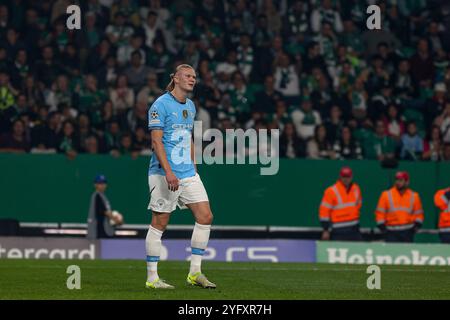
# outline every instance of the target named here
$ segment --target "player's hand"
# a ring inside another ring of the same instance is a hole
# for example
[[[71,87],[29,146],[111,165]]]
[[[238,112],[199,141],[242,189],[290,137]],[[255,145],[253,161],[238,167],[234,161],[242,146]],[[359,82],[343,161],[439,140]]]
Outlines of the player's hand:
[[[321,240],[326,241],[330,240],[330,232],[325,230],[322,233]]]
[[[170,191],[174,191],[178,190],[179,184],[178,178],[172,173],[174,172],[168,172],[166,175],[166,180],[168,184],[168,187]]]

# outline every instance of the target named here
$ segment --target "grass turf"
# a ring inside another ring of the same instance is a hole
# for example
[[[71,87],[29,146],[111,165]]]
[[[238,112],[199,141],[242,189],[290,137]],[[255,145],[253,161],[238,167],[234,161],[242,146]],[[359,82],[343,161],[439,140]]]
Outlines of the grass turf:
[[[450,268],[435,266],[381,266],[381,290],[368,290],[366,286],[367,279],[370,275],[366,273],[366,265],[343,265],[284,263],[237,263],[203,262],[203,270],[211,281],[215,282],[218,286],[216,290],[186,286],[185,281],[188,269],[188,262],[174,262],[162,261],[159,265],[159,276],[175,286],[176,290],[153,290],[145,289],[146,267],[144,261],[126,260],[0,260],[0,299],[145,299],[192,300],[197,299],[210,300],[214,299],[229,300],[243,299],[250,300],[343,299],[450,299]],[[68,265],[78,265],[81,269],[81,290],[68,290],[66,286],[67,278],[71,275],[66,272]]]

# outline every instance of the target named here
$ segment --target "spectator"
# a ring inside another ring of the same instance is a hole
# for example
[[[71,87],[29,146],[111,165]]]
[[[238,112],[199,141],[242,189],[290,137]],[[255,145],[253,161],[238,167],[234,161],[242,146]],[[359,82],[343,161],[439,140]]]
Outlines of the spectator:
[[[111,44],[117,47],[125,46],[128,42],[133,33],[133,29],[125,24],[126,18],[124,12],[118,11],[114,16],[113,24],[109,24],[105,31],[107,37]]]
[[[165,35],[166,45],[171,54],[177,54],[181,52],[185,45],[185,42],[191,34],[190,28],[186,25],[184,16],[180,14],[175,16],[173,26],[167,30],[166,29]]]
[[[424,152],[422,156],[423,160],[439,161],[443,159],[442,149],[443,143],[441,135],[440,128],[437,126],[433,126],[427,140],[424,141]]]
[[[61,131],[59,136],[58,143],[58,149],[57,147],[59,153],[64,153],[70,159],[74,159],[79,151],[79,143],[78,138],[76,135],[75,126],[73,122],[69,120],[63,122]]]
[[[404,100],[408,100],[412,99],[413,95],[414,95],[415,89],[411,75],[410,68],[410,64],[408,60],[404,59],[399,62],[398,67],[398,71],[394,75],[394,76],[391,80],[391,84],[394,90],[394,94],[398,97]]]
[[[434,95],[426,103],[424,113],[425,121],[430,128],[433,121],[437,117],[443,113],[445,108],[449,101],[447,98],[447,89],[445,83],[436,83],[434,87]]]
[[[9,80],[9,76],[4,72],[0,72],[0,111],[3,111],[9,108],[14,105],[15,101],[15,96],[18,92],[13,88]]]
[[[42,59],[36,63],[36,79],[41,82],[45,87],[50,88],[53,82],[56,78],[61,72],[61,67],[59,63],[55,61],[53,48],[49,44],[42,49]]]
[[[147,77],[147,83],[139,92],[137,96],[137,101],[144,101],[149,105],[153,103],[162,93],[163,95],[163,91],[160,87],[159,88],[157,75],[154,73],[149,73]]]
[[[145,127],[140,126],[136,128],[133,138],[133,142],[132,149],[139,153],[141,155],[149,155],[152,153],[151,148],[151,140],[148,135],[146,127]]]
[[[78,110],[81,112],[86,112],[92,115],[98,110],[100,109],[104,102],[107,98],[107,93],[103,90],[98,88],[97,81],[96,77],[92,74],[88,74],[85,78],[83,86],[75,93],[78,99]]]
[[[78,114],[77,122],[78,132],[80,144],[80,151],[85,152],[86,148],[86,140],[89,136],[94,135],[94,133],[92,129],[90,124],[90,120],[87,114],[83,113]]]
[[[79,77],[80,75],[81,64],[80,61],[79,53],[75,44],[71,42],[69,42],[65,47],[65,48],[61,55],[61,60],[63,67],[62,66],[63,71],[62,72],[69,76],[74,77]]]
[[[417,46],[417,51],[415,55],[411,57],[410,64],[415,67],[411,70],[413,79],[417,85],[423,86],[425,81],[431,81],[434,77],[434,71],[435,71],[432,57],[429,51],[429,47],[428,40],[424,39],[419,39]]]
[[[291,64],[290,57],[286,54],[282,53],[278,58],[275,63],[276,64],[275,69],[274,77],[275,85],[275,90],[279,91],[284,97],[290,101],[295,103],[300,96],[300,89],[299,78],[295,69],[295,65]]]
[[[159,80],[161,80],[165,77],[167,77],[167,71],[172,62],[173,57],[166,49],[164,42],[160,39],[155,39],[153,47],[148,51],[148,55],[147,64],[151,65],[157,75]],[[158,85],[163,86],[160,81]],[[164,81],[167,82],[169,81]]]
[[[308,10],[309,4],[299,0],[295,0],[290,7],[284,19],[284,35],[288,38],[292,40],[296,38],[300,34],[304,34],[308,32],[310,28],[309,23],[309,15]]]
[[[104,89],[109,87],[113,87],[117,80],[118,72],[117,63],[116,58],[112,55],[111,55],[106,58],[106,64],[102,67],[99,70],[96,75],[98,82],[100,88]]]
[[[128,44],[120,47],[117,51],[117,60],[119,67],[123,67],[129,63],[131,59],[131,56],[133,52],[138,51],[141,55],[141,65],[145,65],[146,61],[146,53],[142,47],[143,45],[143,40],[140,34],[134,34],[130,39]]]
[[[61,114],[57,111],[49,112],[48,116],[47,121],[38,126],[33,128],[31,144],[34,152],[47,152],[55,153],[57,149],[58,145],[58,140],[59,134],[61,127]]]
[[[84,141],[84,153],[91,154],[99,154],[99,145],[98,138],[94,135],[90,135],[86,137]]]
[[[450,161],[450,143],[445,143],[443,149],[443,161]]]
[[[134,103],[134,94],[132,90],[128,85],[128,81],[126,75],[119,75],[116,83],[116,87],[110,91],[109,97],[112,102],[113,106],[113,113],[118,115],[124,113],[129,109],[133,107]]]
[[[328,139],[327,138],[327,134],[326,129],[324,125],[318,125],[315,129],[313,137],[308,140],[307,145],[307,153],[306,151],[307,158],[314,159],[335,159],[336,156],[332,147]]]
[[[240,70],[244,75],[248,79],[253,68],[254,53],[251,44],[251,40],[249,34],[241,34],[240,39],[239,45],[237,48],[237,63]]]
[[[105,67],[107,63],[107,59],[112,55],[115,56],[113,48],[111,47],[111,43],[106,39],[102,39],[99,44],[90,51],[87,58],[86,65],[86,70],[99,70]]]
[[[148,17],[148,13],[151,12],[155,12],[157,16],[157,25],[163,29],[167,29],[167,22],[169,19],[171,15],[170,11],[166,8],[163,7],[160,0],[147,0],[147,6],[144,6],[140,8],[140,16],[142,21],[143,21]]]
[[[86,49],[84,50],[90,50],[96,47],[99,43],[102,35],[97,25],[97,17],[94,11],[89,11],[84,15],[85,19],[85,25],[81,30],[79,43]]]
[[[282,95],[279,91],[275,90],[274,83],[274,76],[266,76],[264,83],[264,90],[255,93],[255,101],[253,109],[269,114],[274,112],[274,105],[277,100],[282,99]]]
[[[30,64],[29,66],[27,53],[25,49],[22,48],[17,50],[15,57],[14,65],[12,66],[11,75],[12,85],[16,88],[21,88],[22,84],[24,81],[26,77],[31,71]]]
[[[7,152],[10,153],[24,153],[29,151],[30,147],[30,141],[27,140],[25,136],[25,128],[24,124],[22,120],[16,120],[13,124],[12,129],[10,133],[3,134],[0,138],[0,152],[3,153]]]
[[[21,90],[27,98],[27,102],[28,101],[30,105],[36,105],[41,104],[45,100],[44,96],[43,91],[39,89],[32,75],[28,74],[25,78],[23,84],[22,82]]]
[[[154,39],[158,38],[160,39],[164,37],[159,25],[158,24],[158,14],[154,11],[149,11],[146,18],[142,24],[142,27],[145,33],[145,44],[148,48],[152,48],[154,43]]]
[[[408,122],[406,129],[406,133],[402,135],[401,141],[402,143],[401,149],[400,158],[404,160],[412,160],[414,161],[420,159],[424,150],[424,146],[423,139],[418,135],[417,130],[417,125],[413,122]]]
[[[147,126],[147,120],[148,122],[147,115],[147,109],[148,111],[147,105],[145,101],[137,101],[137,102],[134,107],[135,108],[130,109],[126,114],[127,128],[128,128],[132,131],[136,131],[134,130],[139,126]]]
[[[436,118],[435,120],[435,124],[439,127],[440,127],[442,138],[444,143],[450,143],[450,102],[447,102],[446,106],[441,115]]]
[[[397,106],[393,104],[390,104],[387,110],[387,114],[385,115],[383,119],[387,133],[390,137],[394,139],[397,143],[400,142],[401,137],[403,134],[405,130],[405,126],[402,118],[400,114]]]
[[[356,141],[352,135],[352,131],[348,126],[344,126],[341,131],[341,138],[335,141],[333,148],[337,159],[344,160],[358,159],[358,160],[362,159],[362,151],[358,141]]]
[[[50,111],[57,111],[57,106],[62,103],[66,104],[70,107],[74,106],[73,105],[73,94],[69,87],[69,83],[68,78],[64,75],[59,75],[56,80],[52,85],[51,90],[47,94],[46,99],[46,104],[50,106]]]
[[[301,105],[301,109],[297,109],[292,112],[291,115],[294,124],[296,128],[297,133],[301,139],[306,140],[314,135],[315,130],[316,126],[320,125],[322,122],[320,114],[315,109],[314,111],[312,107],[312,103],[309,96],[304,96]]]
[[[226,111],[227,116],[233,118],[233,117],[239,121],[244,121],[249,116],[254,99],[253,95],[248,88],[247,83],[244,76],[240,71],[236,71],[232,76],[232,83],[228,92],[231,105]]]
[[[320,5],[312,12],[311,19],[311,27],[313,32],[319,33],[324,22],[328,23],[333,28],[334,32],[339,33],[343,31],[342,19],[341,18],[340,13],[333,8],[331,0],[323,0],[321,7]]]
[[[3,42],[4,47],[6,50],[7,55],[11,57],[15,57],[19,49],[24,48],[24,43],[20,40],[19,35],[19,33],[13,28],[8,28],[6,32],[6,40],[7,41]]]
[[[335,141],[339,139],[340,139],[340,134],[344,125],[344,122],[342,118],[342,111],[340,107],[336,105],[333,105],[330,110],[329,115],[330,113],[329,118],[327,118],[324,124],[330,141]]]
[[[147,75],[152,71],[148,66],[142,65],[141,60],[142,62],[142,57],[140,51],[134,51],[131,56],[131,66],[125,69],[125,74],[128,79],[129,84],[134,91],[137,92],[141,89],[141,87],[145,85]]]
[[[270,31],[274,34],[279,34],[281,30],[282,26],[282,23],[280,15],[275,5],[274,4],[273,0],[264,0],[260,8],[260,13],[264,14],[267,18],[268,25],[270,29]]]
[[[386,134],[386,129],[385,124],[383,120],[377,120],[375,124],[375,130],[374,134],[369,135],[368,139],[365,139],[363,144],[364,158],[366,159],[383,161],[396,158],[395,157],[396,142],[392,138]]]
[[[280,155],[281,157],[293,159],[294,158],[304,157],[305,153],[305,149],[303,141],[297,136],[296,130],[294,124],[290,122],[285,124],[283,132],[280,138]]]

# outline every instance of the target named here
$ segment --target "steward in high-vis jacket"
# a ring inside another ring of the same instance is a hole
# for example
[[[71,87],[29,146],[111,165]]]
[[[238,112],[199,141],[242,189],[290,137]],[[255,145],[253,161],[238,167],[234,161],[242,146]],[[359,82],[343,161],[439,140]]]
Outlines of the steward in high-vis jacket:
[[[385,238],[385,242],[413,242],[415,233],[423,225],[424,215],[421,200],[418,193],[409,188],[410,177],[408,173],[404,171],[396,172],[395,179],[395,185],[390,189],[383,192],[380,197],[375,213],[376,220],[378,227],[381,231],[386,233]]]
[[[434,200],[435,206],[439,208],[440,212],[438,225],[439,231],[439,235],[442,243],[450,243],[450,187],[443,189],[439,190],[435,193]]]
[[[362,239],[359,227],[360,209],[362,205],[362,198],[359,186],[353,182],[353,171],[348,167],[343,167],[340,171],[340,176],[337,182],[325,190],[322,201],[319,208],[319,216],[323,230],[321,240],[361,241]]]

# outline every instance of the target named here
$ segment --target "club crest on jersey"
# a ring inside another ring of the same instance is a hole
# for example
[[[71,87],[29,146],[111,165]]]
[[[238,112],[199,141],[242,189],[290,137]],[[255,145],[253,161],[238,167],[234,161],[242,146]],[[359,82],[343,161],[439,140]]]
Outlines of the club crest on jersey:
[[[182,111],[183,117],[184,118],[186,119],[188,116],[188,111],[187,110],[184,110]]]

